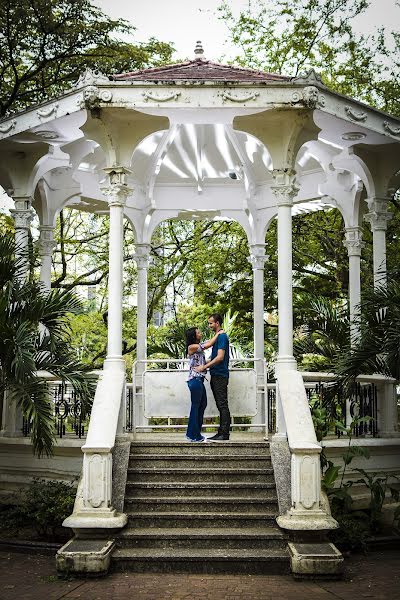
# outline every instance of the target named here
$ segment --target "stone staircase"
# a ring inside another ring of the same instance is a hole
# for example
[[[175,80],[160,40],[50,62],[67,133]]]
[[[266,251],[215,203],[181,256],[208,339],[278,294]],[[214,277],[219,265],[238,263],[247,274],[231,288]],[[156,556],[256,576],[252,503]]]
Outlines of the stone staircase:
[[[286,535],[276,526],[275,518],[279,512],[268,442],[228,442],[199,444],[183,442],[132,442],[131,447],[125,496],[124,511],[128,516],[128,523],[117,539],[117,548],[112,557],[112,569],[141,572],[254,573],[282,574],[288,572],[289,562],[286,547]]]

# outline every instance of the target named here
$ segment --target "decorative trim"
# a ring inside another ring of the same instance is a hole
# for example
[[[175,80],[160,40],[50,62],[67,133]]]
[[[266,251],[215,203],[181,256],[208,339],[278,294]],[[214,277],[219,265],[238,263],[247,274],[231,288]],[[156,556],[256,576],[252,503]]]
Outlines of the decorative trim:
[[[325,97],[319,93],[318,88],[310,85],[305,87],[302,91],[298,90],[293,92],[291,100],[292,104],[302,103],[306,107],[312,109],[325,106],[326,102]]]
[[[8,123],[3,125],[0,124],[0,133],[3,134],[9,133],[9,132],[15,128],[17,122],[15,121],[17,120],[13,120]]]
[[[352,107],[346,105],[345,110],[345,111],[350,118],[355,121],[360,122],[365,122],[367,118],[367,113],[363,112],[359,112],[355,111]]]
[[[157,102],[167,102],[171,100],[175,100],[181,95],[180,91],[158,95],[154,94],[151,92],[144,91],[142,94],[145,100],[147,101],[149,100]]]
[[[323,85],[321,75],[312,68],[308,71],[300,74],[299,76],[292,79],[292,83],[309,84],[316,84]]]
[[[76,102],[81,108],[85,108],[89,109],[97,108],[101,102],[110,102],[112,99],[112,92],[109,90],[101,90],[96,86],[92,85],[88,85],[84,90],[82,94],[79,94]]]
[[[222,99],[224,103],[227,100],[234,102],[244,102],[242,103],[252,100],[254,100],[260,95],[259,92],[253,92],[240,96],[237,94],[233,94],[228,91],[222,91],[217,93]]]
[[[39,109],[36,112],[39,118],[41,119],[45,119],[51,117],[54,113],[54,118],[55,116],[56,118],[59,105],[58,103],[55,103],[50,106],[51,107]]]
[[[88,68],[83,72],[81,73],[76,83],[71,86],[75,89],[78,89],[88,85],[96,85],[106,83],[110,83],[109,78],[98,70],[92,70]]]
[[[388,131],[391,135],[397,136],[400,135],[400,127],[397,128],[390,125],[391,124],[387,121],[384,121],[383,124],[384,129]]]

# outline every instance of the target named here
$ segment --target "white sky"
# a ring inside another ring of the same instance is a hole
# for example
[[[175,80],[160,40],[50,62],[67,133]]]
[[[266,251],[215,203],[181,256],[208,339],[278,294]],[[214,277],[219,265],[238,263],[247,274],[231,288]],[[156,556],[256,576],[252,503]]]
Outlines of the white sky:
[[[149,37],[153,36],[163,41],[173,42],[177,50],[175,59],[193,58],[195,43],[198,39],[202,41],[206,58],[216,60],[224,55],[228,58],[234,54],[224,43],[227,36],[227,30],[224,24],[217,19],[216,12],[220,0],[94,0],[96,4],[106,13],[116,20],[119,16],[129,21],[137,28],[136,41],[146,41]],[[365,14],[355,19],[354,28],[360,33],[372,33],[376,27],[386,26],[390,29],[399,29],[400,21],[400,7],[396,5],[396,0],[370,0],[370,5]],[[248,0],[230,0],[230,5],[236,14],[240,9],[245,9],[248,5]]]

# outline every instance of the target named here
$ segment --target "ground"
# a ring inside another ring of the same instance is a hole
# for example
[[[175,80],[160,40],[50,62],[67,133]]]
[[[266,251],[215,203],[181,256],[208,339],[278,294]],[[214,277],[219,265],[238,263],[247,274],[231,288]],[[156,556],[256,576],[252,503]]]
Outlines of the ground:
[[[294,581],[291,576],[233,575],[191,575],[114,573],[103,579],[84,580],[80,579],[68,581],[57,579],[54,556],[30,555],[4,551],[0,551],[0,600],[75,600],[81,598],[85,600],[109,600],[113,598],[120,600],[134,599],[143,600],[216,600],[343,600],[372,598],[376,600],[400,600],[400,550],[387,550],[361,555],[354,555],[346,559],[346,578],[342,581]]]

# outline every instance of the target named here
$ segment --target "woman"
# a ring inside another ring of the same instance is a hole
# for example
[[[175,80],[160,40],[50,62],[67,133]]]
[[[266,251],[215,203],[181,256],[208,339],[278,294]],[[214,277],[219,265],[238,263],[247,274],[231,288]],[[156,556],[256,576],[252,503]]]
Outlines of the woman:
[[[189,375],[187,383],[191,394],[191,407],[186,435],[187,440],[193,442],[203,442],[207,439],[201,435],[201,429],[203,422],[203,417],[207,402],[206,391],[204,385],[205,372],[200,373],[195,370],[195,368],[206,364],[204,350],[211,347],[216,341],[222,330],[219,331],[211,340],[201,343],[202,333],[198,328],[193,327],[186,331],[186,343],[187,355],[189,359]]]

